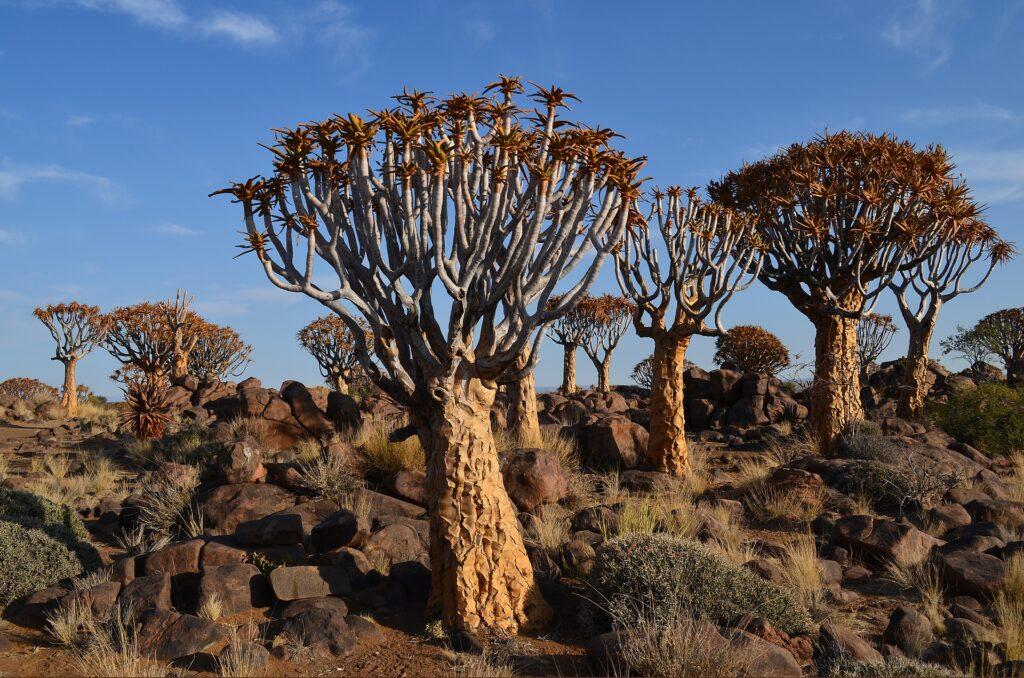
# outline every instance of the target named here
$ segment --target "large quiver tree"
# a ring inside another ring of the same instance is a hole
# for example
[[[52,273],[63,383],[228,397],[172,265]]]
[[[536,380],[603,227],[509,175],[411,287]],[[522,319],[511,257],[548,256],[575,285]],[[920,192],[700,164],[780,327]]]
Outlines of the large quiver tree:
[[[55,355],[52,359],[61,362],[64,367],[64,379],[60,403],[67,416],[72,417],[78,415],[78,400],[76,370],[78,361],[103,341],[107,331],[107,324],[98,307],[73,302],[36,308],[33,313],[49,330],[56,343]]]
[[[714,359],[717,364],[731,363],[740,371],[746,373],[752,372],[768,374],[774,376],[790,365],[789,351],[778,337],[761,327],[754,325],[739,325],[731,328],[716,339],[716,351]]]
[[[297,334],[297,339],[302,347],[313,356],[318,364],[321,374],[332,388],[340,393],[346,394],[359,369],[359,359],[355,348],[357,343],[352,331],[340,317],[332,314],[318,318],[302,328]],[[372,335],[360,324],[364,344],[369,345],[373,340]]]
[[[252,347],[244,342],[236,331],[229,327],[223,327],[205,321],[190,352],[187,362],[188,373],[202,382],[224,381],[231,377],[240,376],[251,361]]]
[[[585,352],[593,364],[598,376],[597,389],[604,394],[610,390],[610,371],[612,354],[629,327],[637,307],[627,299],[615,295],[607,294],[596,297],[590,297],[582,302],[579,307],[586,320],[587,326],[585,334],[586,338],[582,345]]]
[[[921,150],[887,135],[843,132],[823,135],[805,144],[796,144],[772,157],[747,166],[709,185],[709,192],[716,201],[751,214],[766,256],[758,278],[770,289],[783,293],[815,326],[815,369],[811,398],[811,426],[823,450],[832,450],[840,433],[851,422],[862,419],[856,333],[858,321],[902,268],[914,267],[977,212],[966,198],[966,188],[952,176],[952,165],[945,151],[937,146]]]
[[[186,376],[189,372],[189,363],[192,352],[204,335],[211,337],[215,335],[215,328],[190,309],[195,297],[182,290],[178,290],[174,299],[160,304],[165,316],[166,327],[171,336],[171,380],[176,381]]]
[[[169,314],[166,302],[144,302],[130,306],[116,308],[106,316],[108,331],[103,344],[105,349],[122,364],[121,374],[131,381],[137,375],[149,382],[165,384],[172,368],[175,344],[173,331],[168,321]]]
[[[631,226],[621,248],[616,251],[616,273],[622,290],[636,305],[634,324],[638,334],[654,341],[650,436],[647,451],[648,460],[656,469],[677,475],[687,474],[689,464],[685,434],[685,404],[683,394],[686,350],[693,335],[715,336],[724,332],[720,322],[722,308],[734,294],[752,282],[760,262],[759,251],[746,217],[713,204],[704,205],[693,190],[685,201],[680,188],[672,187],[664,194],[655,192],[650,219],[646,221],[634,212]],[[650,232],[655,227],[660,235],[663,244],[655,246]],[[658,252],[660,245],[668,250],[663,266]]]
[[[909,341],[907,354],[904,360],[902,382],[897,404],[897,414],[902,417],[918,417],[923,414],[927,389],[925,378],[930,344],[940,310],[945,303],[960,295],[975,291],[985,283],[996,265],[1009,260],[1014,254],[1012,246],[998,238],[994,231],[981,219],[965,219],[963,225],[947,238],[916,266],[900,271],[890,286],[896,296],[899,309],[908,329]],[[968,273],[979,260],[984,260],[980,274],[972,281],[968,282]],[[972,205],[976,214],[979,210],[965,195],[965,205]]]
[[[503,78],[489,87],[490,96],[455,95],[437,103],[419,91],[398,96],[399,108],[377,112],[371,121],[352,114],[280,132],[274,148],[276,175],[226,188],[243,206],[247,242],[274,286],[308,295],[336,313],[354,333],[359,364],[378,387],[407,407],[427,455],[427,487],[431,534],[432,603],[446,625],[469,629],[488,627],[511,631],[546,616],[547,608],[537,588],[512,503],[505,492],[488,418],[498,382],[513,381],[532,365],[543,328],[576,305],[624,229],[640,163],[608,148],[613,132],[565,124],[558,112],[572,96],[555,87],[534,93],[540,109],[524,117],[515,101],[522,88],[517,79]],[[558,306],[547,305],[557,282],[576,273]],[[318,260],[334,273],[338,285],[326,286],[315,270]],[[358,330],[362,320],[373,333],[372,348]],[[451,299],[445,312],[434,301],[441,294]],[[526,351],[532,359],[524,367],[520,359]]]
[[[561,390],[568,395],[577,392],[576,375],[576,351],[586,339],[585,331],[588,325],[586,315],[580,308],[581,301],[577,306],[552,322],[547,333],[548,338],[563,348],[563,376]],[[555,308],[561,301],[561,296],[555,296],[548,303]]]

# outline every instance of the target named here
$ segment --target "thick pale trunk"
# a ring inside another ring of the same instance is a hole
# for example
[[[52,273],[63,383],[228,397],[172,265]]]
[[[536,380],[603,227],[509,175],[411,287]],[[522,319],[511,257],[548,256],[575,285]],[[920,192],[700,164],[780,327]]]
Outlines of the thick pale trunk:
[[[904,418],[918,418],[923,414],[928,388],[925,377],[927,371],[929,346],[934,328],[934,321],[910,328],[908,353],[904,361],[904,370],[897,407],[897,415]]]
[[[333,384],[335,389],[338,393],[347,395],[349,393],[349,389],[348,384],[344,377],[340,375],[336,375],[338,376],[333,377]]]
[[[816,434],[821,449],[824,453],[834,449],[837,438],[850,422],[864,419],[860,397],[859,364],[856,336],[858,320],[835,315],[825,315],[813,319],[816,331],[815,342],[815,371],[811,394],[810,422],[812,431]]]
[[[577,391],[576,378],[576,357],[577,345],[565,344],[563,347],[564,352],[563,359],[563,380],[561,390],[567,394],[572,394]]]
[[[656,470],[679,476],[685,475],[689,467],[685,429],[684,384],[685,356],[690,340],[689,335],[681,338],[656,337],[652,363],[652,375],[650,415],[651,420],[647,456],[649,462]]]
[[[609,352],[601,362],[595,365],[598,370],[598,390],[603,393],[606,393],[610,391],[610,375],[611,355]]]
[[[77,416],[79,411],[78,402],[76,376],[77,360],[69,360],[64,363],[64,379],[60,404],[66,416],[70,418]]]
[[[176,381],[183,378],[188,375],[188,371],[189,353],[182,351],[176,351],[173,357],[172,374],[172,381]]]
[[[438,611],[445,626],[461,629],[497,629],[512,633],[525,626],[545,621],[550,613],[537,586],[517,520],[517,513],[505,490],[488,417],[495,393],[495,387],[470,379],[453,387],[434,387],[433,392],[442,394],[442,401],[414,413],[421,440],[428,454],[426,476],[430,522],[432,583],[430,606]]]
[[[507,385],[506,390],[508,402],[507,426],[509,431],[521,445],[530,447],[539,446],[541,442],[534,374],[531,370],[529,374]]]

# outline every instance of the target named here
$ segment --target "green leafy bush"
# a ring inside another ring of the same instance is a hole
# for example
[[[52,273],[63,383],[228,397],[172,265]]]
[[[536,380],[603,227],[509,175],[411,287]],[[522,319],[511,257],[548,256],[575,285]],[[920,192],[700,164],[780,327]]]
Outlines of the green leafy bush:
[[[35,519],[46,525],[58,525],[64,527],[79,540],[88,540],[89,535],[80,517],[74,509],[68,506],[58,505],[49,500],[29,492],[0,488],[0,516],[6,517]]]
[[[969,444],[988,454],[1005,454],[1024,448],[1024,390],[1012,388],[1000,383],[981,384],[977,389],[958,391],[951,394],[947,403],[933,405],[929,411],[933,422],[959,441]]]
[[[84,568],[78,557],[63,543],[49,534],[49,530],[63,529],[52,525],[48,527],[37,521],[26,519],[19,521],[0,519],[0,608],[23,596],[80,574]]]
[[[667,615],[676,614],[681,607],[695,618],[704,618],[722,623],[734,623],[746,613],[754,613],[767,619],[773,626],[788,633],[807,632],[812,624],[805,610],[789,593],[741,567],[728,562],[696,541],[679,539],[662,534],[627,534],[607,542],[598,549],[592,580],[597,596],[596,604],[620,626],[627,627],[663,609]]]

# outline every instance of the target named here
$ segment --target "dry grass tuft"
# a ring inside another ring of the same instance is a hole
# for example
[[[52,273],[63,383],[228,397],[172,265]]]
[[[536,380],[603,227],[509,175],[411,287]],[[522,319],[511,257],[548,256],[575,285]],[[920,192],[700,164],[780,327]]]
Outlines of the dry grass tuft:
[[[1006,660],[1024,660],[1024,552],[1015,552],[1005,562],[1005,577],[1003,585],[994,602],[993,609],[1000,640],[1004,643]]]
[[[359,446],[364,454],[364,474],[373,473],[387,475],[404,470],[425,470],[425,454],[418,436],[414,435],[401,442],[395,443],[388,440],[391,430],[379,423],[375,422],[364,427]]]
[[[217,621],[222,616],[223,610],[223,605],[219,596],[215,592],[210,595],[204,597],[202,602],[197,609],[197,616],[213,621]]]
[[[823,584],[818,562],[817,550],[813,535],[803,533],[785,545],[781,554],[780,561],[787,586],[808,611],[813,614],[817,611],[821,611],[826,608],[823,594]]]
[[[253,676],[267,675],[265,667],[260,660],[260,656],[256,648],[263,642],[259,637],[255,627],[251,623],[244,634],[236,627],[230,628],[228,632],[228,642],[224,650],[218,656],[216,662],[217,675],[225,677],[232,677],[247,678]]]
[[[74,599],[70,604],[62,605],[45,615],[47,635],[56,643],[67,648],[74,648],[80,645],[84,637],[93,631],[96,624],[96,621],[89,605],[83,603],[78,599]]]
[[[922,611],[938,631],[945,629],[945,618],[943,614],[945,591],[941,575],[935,563],[928,560],[917,562],[904,562],[897,560],[891,560],[885,564],[882,576],[902,590],[914,594],[922,604]]]
[[[710,532],[710,537],[706,545],[711,550],[733,564],[742,565],[757,557],[757,553],[751,545],[741,523],[741,517],[734,511],[727,506],[722,504],[712,507],[702,506],[700,510],[705,524]]]
[[[238,416],[228,422],[228,430],[229,438],[233,440],[240,440],[244,438],[249,438],[264,450],[273,450],[274,446],[270,444],[269,426],[266,420],[260,416]]]
[[[140,491],[143,501],[140,506],[139,524],[147,531],[170,538],[179,537],[194,537],[198,527],[198,533],[202,534],[202,519],[193,503],[194,494],[199,482],[199,471],[194,467],[186,466],[184,472],[170,477],[161,474],[152,476],[143,483]]]
[[[531,520],[527,531],[529,539],[550,554],[555,552],[569,539],[570,529],[568,512],[563,508],[557,505],[542,505]]]
[[[618,514],[618,535],[633,534],[652,534],[658,530],[660,519],[659,511],[653,500],[648,497],[639,497],[627,496],[622,502],[621,508]]]
[[[79,404],[79,409],[77,418],[83,422],[92,426],[112,433],[117,431],[119,421],[119,417],[117,409],[111,405],[98,403],[93,400],[87,400]]]
[[[1011,454],[1009,458],[1012,464],[1010,474],[1005,480],[1010,499],[1017,502],[1024,502],[1024,451],[1016,451]]]
[[[348,460],[340,455],[330,454],[325,451],[312,460],[299,465],[298,471],[303,485],[314,497],[329,499],[341,505],[351,501],[350,497],[363,486],[363,481],[353,473],[348,464]]]
[[[774,487],[766,483],[761,483],[752,487],[747,494],[746,501],[748,509],[756,519],[763,522],[776,521],[806,525],[810,524],[822,511],[824,506],[824,493],[819,492],[812,496],[808,496],[781,488]]]
[[[116,606],[108,621],[92,626],[87,643],[73,652],[75,669],[82,675],[114,678],[124,676],[136,676],[144,678],[158,678],[166,675],[168,667],[162,666],[143,655],[140,649],[133,613],[127,608]]]
[[[452,675],[457,677],[478,678],[511,678],[516,674],[510,665],[496,660],[486,654],[473,654],[450,652]]]
[[[685,678],[723,678],[746,674],[755,659],[749,652],[731,645],[719,635],[713,624],[690,619],[680,614],[674,614],[668,620],[642,615],[638,622],[625,629],[621,641],[621,651],[626,667],[632,675],[655,676],[669,676]]]

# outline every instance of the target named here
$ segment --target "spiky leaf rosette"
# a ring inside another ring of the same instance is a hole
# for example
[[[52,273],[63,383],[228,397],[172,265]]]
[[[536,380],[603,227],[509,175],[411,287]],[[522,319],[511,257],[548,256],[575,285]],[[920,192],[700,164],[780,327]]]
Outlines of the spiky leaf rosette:
[[[125,391],[125,402],[127,409],[121,416],[121,424],[130,430],[140,440],[158,438],[162,436],[167,424],[171,419],[171,407],[166,388],[155,380],[132,382]]]

